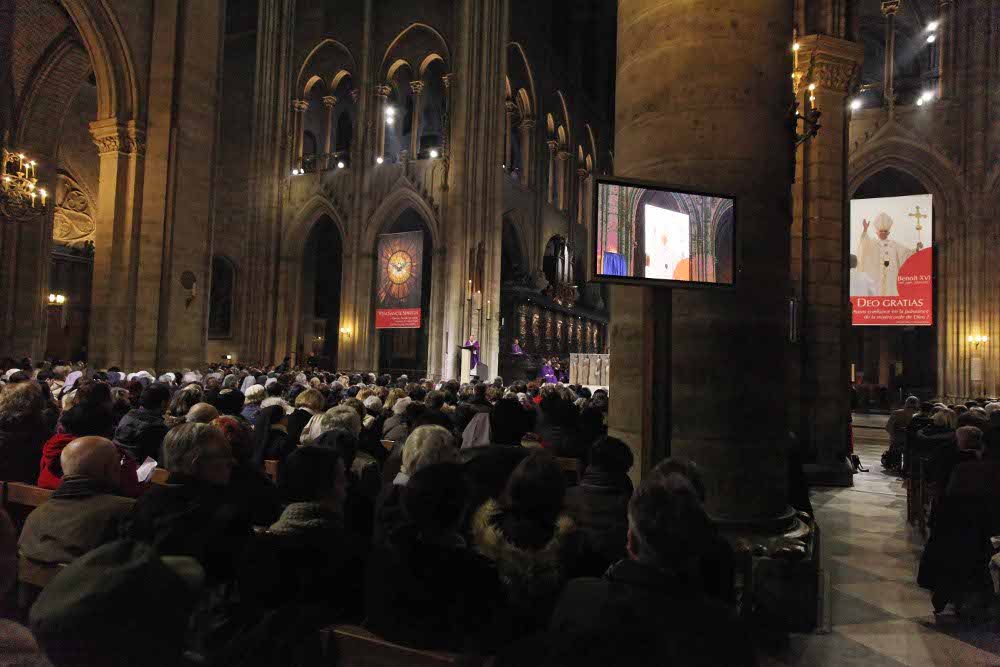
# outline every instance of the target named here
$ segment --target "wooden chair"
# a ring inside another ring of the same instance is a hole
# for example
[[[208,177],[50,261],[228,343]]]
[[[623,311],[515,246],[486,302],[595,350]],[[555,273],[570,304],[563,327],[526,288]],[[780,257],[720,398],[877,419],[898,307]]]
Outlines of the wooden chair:
[[[155,468],[149,480],[154,484],[163,485],[168,484],[170,473],[166,469],[160,468]]]
[[[414,649],[389,642],[379,638],[367,630],[357,626],[338,626],[325,630],[327,647],[332,640],[336,645],[336,653],[339,657],[337,667],[386,667],[404,665],[411,667],[441,667],[447,665],[466,667],[488,667],[493,660],[482,657]]]
[[[278,480],[278,476],[279,460],[269,459],[264,461],[264,472],[276,485]]]

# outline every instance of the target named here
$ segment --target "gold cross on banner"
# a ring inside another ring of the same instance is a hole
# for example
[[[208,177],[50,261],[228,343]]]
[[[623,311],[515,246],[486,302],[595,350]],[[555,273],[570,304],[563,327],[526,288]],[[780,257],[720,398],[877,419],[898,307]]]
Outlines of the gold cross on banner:
[[[914,217],[916,221],[916,226],[914,227],[918,230],[922,230],[921,220],[929,217],[927,214],[921,213],[919,206],[916,206],[915,213],[909,214],[909,217]]]

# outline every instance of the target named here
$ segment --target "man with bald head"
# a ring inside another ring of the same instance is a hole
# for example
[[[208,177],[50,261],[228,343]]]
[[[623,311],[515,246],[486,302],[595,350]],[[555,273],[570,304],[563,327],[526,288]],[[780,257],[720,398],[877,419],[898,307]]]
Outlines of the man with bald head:
[[[28,559],[47,564],[68,563],[100,545],[117,537],[119,521],[132,510],[133,500],[118,495],[121,453],[109,439],[96,436],[86,436],[71,441],[61,452],[60,461],[64,474],[62,484],[53,493],[51,499],[36,509],[28,516],[19,541],[19,549]]]
[[[212,404],[205,402],[200,402],[191,407],[186,416],[186,423],[196,423],[209,424],[219,416],[219,412]]]

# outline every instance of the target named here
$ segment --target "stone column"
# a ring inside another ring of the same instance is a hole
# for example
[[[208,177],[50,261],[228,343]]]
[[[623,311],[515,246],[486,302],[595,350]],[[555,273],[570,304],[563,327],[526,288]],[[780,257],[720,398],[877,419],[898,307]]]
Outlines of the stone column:
[[[420,147],[420,119],[422,108],[422,94],[425,84],[421,81],[414,81],[410,84],[413,95],[413,111],[411,119],[410,153],[411,159],[418,159]]]
[[[442,154],[445,158],[449,155],[450,147],[451,110],[452,102],[451,96],[452,92],[452,84],[454,76],[451,72],[442,76],[442,80],[444,87],[444,101],[443,124]],[[448,165],[446,161],[445,170],[447,174]]]
[[[577,205],[576,220],[577,224],[583,224],[587,196],[586,181],[588,174],[587,170],[582,165],[576,170],[577,178]]]
[[[558,197],[557,201],[559,210],[564,211],[568,209],[569,163],[571,156],[569,152],[564,150],[558,152],[557,156],[558,160],[556,177],[556,181],[558,186]]]
[[[379,85],[375,87],[375,139],[374,150],[376,159],[384,156],[386,131],[385,114],[387,99],[391,91],[390,87],[386,85]]]
[[[801,94],[805,97],[808,84],[814,84],[815,105],[822,113],[820,134],[798,147],[791,236],[791,273],[793,292],[799,301],[800,338],[787,363],[789,386],[795,389],[790,407],[789,427],[810,450],[831,480],[850,485],[852,470],[846,463],[850,401],[844,388],[850,380],[848,360],[849,312],[846,281],[845,235],[848,228],[846,193],[847,96],[864,55],[860,44],[823,35],[810,35],[799,39],[799,69],[796,74]]]
[[[329,169],[334,162],[332,155],[333,145],[332,141],[333,131],[333,112],[338,100],[335,96],[324,96],[322,100],[326,112],[325,116],[324,131],[325,135],[323,153],[324,151],[324,167]]]
[[[516,109],[514,102],[509,99],[505,103],[505,111],[504,158],[504,167],[508,170],[512,169],[512,143],[513,139],[512,134],[513,120],[513,116]]]
[[[297,100],[293,102],[295,136],[294,163],[298,168],[303,168],[304,142],[304,136],[305,114],[309,107],[308,101],[304,100]]]
[[[739,199],[739,230],[744,242],[734,289],[694,290],[615,287],[612,296],[610,433],[624,438],[634,448],[640,473],[666,453],[694,460],[705,474],[708,513],[727,525],[763,530],[781,530],[793,515],[787,504],[786,453],[786,391],[783,370],[786,352],[788,259],[793,139],[789,131],[792,13],[788,0],[620,0],[618,10],[615,170],[618,175],[670,183],[696,190],[730,193]]]
[[[522,161],[520,179],[521,184],[527,186],[533,173],[532,168],[535,157],[533,151],[533,140],[536,124],[535,120],[529,117],[522,117],[519,127]]]
[[[956,34],[954,0],[940,0],[938,15],[940,23],[937,42],[939,62],[938,96],[943,99],[951,98],[954,94],[955,86],[955,70]]]
[[[547,199],[548,203],[554,203],[556,199],[556,185],[555,181],[556,171],[556,153],[558,146],[558,142],[550,139],[547,143],[549,153],[548,164]]]
[[[895,104],[894,81],[895,29],[895,15],[899,9],[900,0],[882,0],[881,10],[885,18],[885,56],[883,86],[883,105],[893,112]]]
[[[151,354],[134,359],[132,345],[136,333],[134,311],[137,302],[136,265],[139,237],[141,202],[141,163],[145,137],[133,126],[125,126],[112,119],[91,123],[90,130],[100,156],[94,264],[88,344],[88,362],[95,367],[115,365],[131,368],[133,363],[151,364],[155,359],[155,331],[151,332],[153,337]],[[155,324],[155,308],[159,302],[159,274],[157,270],[155,284],[141,295],[141,301],[152,301]]]

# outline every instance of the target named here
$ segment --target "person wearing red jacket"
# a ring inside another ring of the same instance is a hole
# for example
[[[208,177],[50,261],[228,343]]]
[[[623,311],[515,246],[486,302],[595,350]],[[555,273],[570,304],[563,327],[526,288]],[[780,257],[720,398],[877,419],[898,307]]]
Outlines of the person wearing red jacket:
[[[113,417],[111,396],[109,386],[100,382],[87,382],[79,388],[76,403],[62,414],[56,432],[43,446],[37,483],[39,487],[53,490],[59,488],[63,475],[60,462],[60,455],[65,446],[75,439],[85,436],[98,436],[110,439],[113,434]],[[137,463],[130,455],[119,448],[121,456],[121,472],[120,489],[122,494],[131,497],[138,497],[145,488],[137,481]]]

